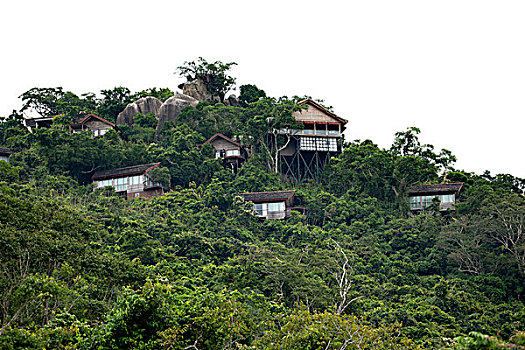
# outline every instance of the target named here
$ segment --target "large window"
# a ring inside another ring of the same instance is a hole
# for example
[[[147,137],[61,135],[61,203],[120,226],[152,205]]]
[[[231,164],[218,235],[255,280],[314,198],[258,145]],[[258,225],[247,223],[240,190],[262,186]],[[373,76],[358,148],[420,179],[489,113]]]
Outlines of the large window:
[[[144,185],[147,186],[153,186],[155,185],[153,181],[148,177],[147,176],[144,182]]]
[[[337,152],[337,138],[311,137],[300,137],[300,149],[306,151],[314,151],[333,152]]]
[[[310,151],[315,151],[316,149],[316,145],[315,138],[311,137],[301,137],[300,140],[300,148],[301,150]]]
[[[240,151],[238,149],[234,149],[232,150],[227,150],[226,153],[226,157],[237,156],[241,155],[240,154]]]
[[[268,211],[271,212],[281,212],[285,210],[285,203],[283,202],[277,202],[275,203],[269,203],[268,206]]]
[[[413,196],[415,197],[410,197],[410,208],[414,210],[417,209],[422,209],[421,202],[421,197],[419,196]]]
[[[110,129],[95,129],[91,131],[93,132],[93,134],[95,137],[102,136]]]
[[[259,204],[254,204],[254,209],[259,217],[267,217],[267,212],[268,204],[266,203],[257,203]]]
[[[127,190],[127,182],[128,178],[126,177],[121,177],[123,178],[118,178],[114,179],[115,190],[118,192]]]
[[[136,175],[138,176],[133,176],[129,177],[129,185],[138,185],[142,184],[144,180],[143,179],[143,175]]]
[[[97,182],[97,187],[113,186],[117,192],[124,191],[128,190],[128,186],[136,186],[141,185],[144,181],[144,175],[136,175],[136,176],[117,178],[113,179],[101,180]]]
[[[112,183],[112,179],[109,179],[105,180],[101,180],[97,182],[97,187],[99,188],[108,186],[112,186],[113,185]]]
[[[441,204],[455,203],[455,198],[454,194],[447,194],[445,195],[441,195],[419,196],[412,196],[409,198],[410,204],[410,208],[414,210],[426,208],[432,204],[434,200],[434,198],[438,198]]]
[[[216,150],[215,153],[215,159],[217,159],[221,158],[221,159],[225,157],[225,151],[222,149],[218,150]]]
[[[285,202],[276,202],[274,203],[260,203],[254,204],[254,209],[258,216],[266,218],[270,215],[268,214],[277,213],[284,213],[286,209],[285,204]]]
[[[440,199],[441,203],[453,203],[455,202],[454,198],[454,194],[449,194],[445,195],[440,195]]]

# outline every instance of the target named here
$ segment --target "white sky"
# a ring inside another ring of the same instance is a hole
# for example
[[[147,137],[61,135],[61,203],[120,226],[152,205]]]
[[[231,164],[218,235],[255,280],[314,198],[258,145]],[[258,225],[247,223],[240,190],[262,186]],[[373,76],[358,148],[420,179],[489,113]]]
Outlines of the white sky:
[[[136,92],[151,87],[168,87],[175,91],[182,79],[172,73],[178,65],[201,56],[209,61],[238,62],[231,74],[237,78],[237,86],[254,83],[272,96],[308,95],[323,99],[340,116],[348,119],[347,140],[370,139],[382,147],[390,147],[395,132],[414,125],[421,129],[420,141],[453,151],[458,158],[457,168],[480,173],[487,169],[494,173],[508,173],[525,178],[524,146],[525,106],[525,1],[441,0],[285,1],[145,1],[56,1],[18,1],[2,1],[0,8],[0,115],[7,116],[12,110],[21,108],[20,94],[33,87],[61,87],[78,94],[125,86]]]

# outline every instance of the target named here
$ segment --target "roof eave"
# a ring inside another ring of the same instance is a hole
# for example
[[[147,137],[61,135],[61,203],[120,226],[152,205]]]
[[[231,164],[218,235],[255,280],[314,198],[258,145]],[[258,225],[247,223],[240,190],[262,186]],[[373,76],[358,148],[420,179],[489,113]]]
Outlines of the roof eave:
[[[318,109],[322,112],[327,114],[331,117],[337,120],[343,124],[347,124],[348,120],[345,119],[328,110],[328,109],[316,102],[310,98],[308,98],[298,102],[299,105],[306,104],[308,104]]]
[[[217,133],[211,137],[206,141],[202,144],[209,144],[218,137],[222,138],[227,141],[241,148],[243,147],[241,144],[231,139],[220,133]]]

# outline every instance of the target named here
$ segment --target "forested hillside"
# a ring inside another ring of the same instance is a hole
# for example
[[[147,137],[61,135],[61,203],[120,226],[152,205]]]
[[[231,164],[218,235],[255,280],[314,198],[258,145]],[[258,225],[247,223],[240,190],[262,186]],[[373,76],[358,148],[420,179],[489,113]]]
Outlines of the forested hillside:
[[[71,133],[69,126],[79,113],[93,113],[113,123],[126,105],[141,97],[152,96],[164,101],[175,94],[168,89],[151,88],[134,94],[124,87],[79,95],[57,88],[36,88],[20,95],[25,106],[0,122],[0,145],[13,151],[8,163],[0,160],[0,349],[467,349],[525,348],[525,197],[525,180],[506,174],[476,174],[454,168],[455,155],[419,141],[417,127],[398,132],[391,148],[383,150],[371,140],[345,141],[343,153],[331,159],[320,181],[293,182],[279,175],[275,154],[280,141],[269,147],[267,140],[273,130],[295,125],[291,112],[300,109],[299,98],[271,98],[254,85],[242,85],[237,104],[226,103],[225,95],[236,81],[227,75],[231,63],[202,66],[203,62],[178,68],[187,78],[204,77],[212,99],[183,109],[177,118],[158,130],[155,115],[137,115],[132,125],[122,125],[97,138],[89,131]],[[94,188],[91,178],[96,171],[156,162],[162,164],[154,176],[166,189],[162,197],[125,200],[110,188]],[[238,193],[296,189],[296,205],[308,208],[307,216],[294,212],[288,220],[260,220]],[[410,185],[464,182],[456,210],[441,212],[436,204],[417,214],[411,213],[407,197]],[[236,174],[222,165],[205,141],[217,132],[241,141],[251,155]],[[51,127],[28,130],[22,125],[24,111],[56,116]]]

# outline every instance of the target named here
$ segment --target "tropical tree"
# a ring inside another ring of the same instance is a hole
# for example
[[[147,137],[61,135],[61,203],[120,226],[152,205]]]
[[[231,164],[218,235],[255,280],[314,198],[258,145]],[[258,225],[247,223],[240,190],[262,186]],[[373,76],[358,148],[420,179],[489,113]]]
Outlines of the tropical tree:
[[[242,85],[240,86],[240,90],[239,101],[245,106],[246,106],[250,103],[256,102],[257,101],[262,98],[266,98],[267,96],[264,90],[260,89],[255,85],[249,84],[245,84],[247,85]]]
[[[229,91],[234,87],[236,79],[228,74],[228,71],[238,63],[233,62],[225,63],[221,61],[209,62],[200,56],[197,60],[184,62],[182,66],[177,67],[176,73],[190,81],[198,79],[202,80],[208,92],[214,97],[218,97],[222,103],[226,94]]]
[[[64,91],[62,87],[50,88],[37,88],[35,87],[25,92],[19,96],[23,102],[20,112],[35,112],[41,116],[54,116],[63,114],[72,117],[80,113],[85,113],[94,112],[97,106],[97,102],[94,94],[90,93],[85,94],[80,97],[69,91]]]

